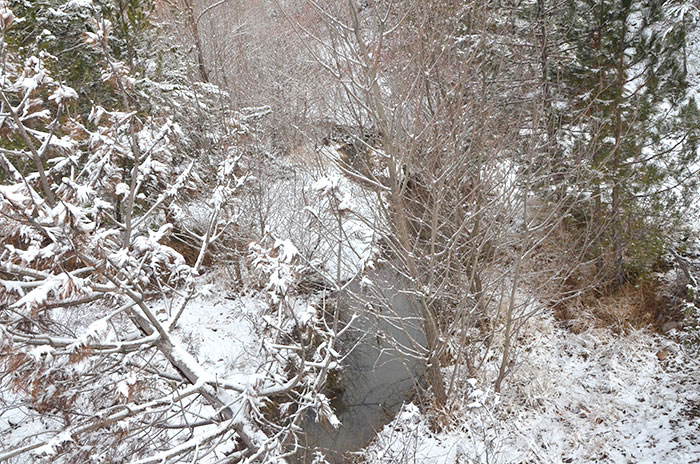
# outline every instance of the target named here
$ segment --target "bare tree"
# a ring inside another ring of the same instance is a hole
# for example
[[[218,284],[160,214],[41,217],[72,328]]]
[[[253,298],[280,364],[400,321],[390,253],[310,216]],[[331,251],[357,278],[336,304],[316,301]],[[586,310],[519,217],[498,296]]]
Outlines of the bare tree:
[[[534,269],[538,251],[559,230],[573,199],[529,194],[534,186],[546,181],[547,172],[535,166],[535,155],[547,149],[547,132],[539,99],[521,99],[523,94],[541,95],[537,62],[531,62],[522,70],[526,76],[515,77],[509,70],[522,56],[515,40],[508,41],[492,20],[491,9],[477,3],[441,2],[427,4],[379,3],[361,7],[351,1],[343,4],[308,1],[318,18],[314,29],[288,16],[302,42],[337,84],[329,105],[337,108],[336,120],[376,134],[372,141],[355,134],[352,150],[339,165],[346,175],[376,193],[374,203],[384,220],[366,220],[372,224],[386,251],[384,258],[404,276],[408,289],[419,304],[426,342],[423,354],[428,366],[427,376],[437,407],[446,405],[460,367],[446,383],[440,368],[442,362],[464,364],[474,376],[494,349],[500,350],[502,360],[494,381],[498,391],[514,362],[516,335],[529,318],[550,303],[545,295],[542,302],[522,295],[523,284],[534,285],[553,294],[572,269],[568,266]]]

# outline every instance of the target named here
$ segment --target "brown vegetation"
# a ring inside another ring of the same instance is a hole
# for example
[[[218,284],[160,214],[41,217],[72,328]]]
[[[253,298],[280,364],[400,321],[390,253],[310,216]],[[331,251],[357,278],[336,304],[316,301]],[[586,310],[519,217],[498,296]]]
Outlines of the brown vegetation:
[[[666,294],[663,281],[656,277],[651,277],[636,284],[626,283],[618,287],[612,287],[602,290],[589,290],[574,298],[557,303],[554,307],[554,315],[557,320],[577,334],[593,327],[606,327],[619,332],[630,330],[647,329],[660,332],[664,331],[668,323],[679,323],[683,319],[683,315],[678,308]]]

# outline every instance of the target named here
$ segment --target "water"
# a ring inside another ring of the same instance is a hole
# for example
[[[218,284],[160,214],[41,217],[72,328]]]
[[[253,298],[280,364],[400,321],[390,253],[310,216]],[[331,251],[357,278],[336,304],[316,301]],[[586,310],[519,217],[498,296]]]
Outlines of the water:
[[[419,358],[425,344],[418,307],[414,298],[400,290],[398,277],[388,266],[368,277],[376,284],[371,291],[360,289],[358,284],[348,289],[347,306],[347,313],[359,315],[345,344],[358,344],[347,358],[338,383],[341,391],[331,402],[342,425],[338,429],[310,420],[304,425],[307,450],[303,462],[311,462],[313,449],[321,451],[331,463],[351,463],[351,456],[348,452],[356,451],[367,445],[380,429],[395,416],[404,402],[410,399],[422,377],[424,364]]]

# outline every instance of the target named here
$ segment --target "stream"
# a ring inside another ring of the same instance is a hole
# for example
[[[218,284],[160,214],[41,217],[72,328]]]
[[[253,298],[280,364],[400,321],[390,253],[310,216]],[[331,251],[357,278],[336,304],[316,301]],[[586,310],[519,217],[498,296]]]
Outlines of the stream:
[[[354,322],[349,336],[343,342],[347,346],[356,345],[345,360],[338,382],[339,392],[331,403],[342,425],[337,429],[311,419],[304,425],[307,453],[300,462],[313,463],[314,450],[321,452],[330,463],[352,463],[351,453],[367,446],[377,432],[396,415],[404,402],[410,400],[417,384],[421,382],[424,364],[422,360],[410,353],[420,354],[425,344],[418,308],[414,298],[401,291],[397,283],[401,280],[389,265],[379,270],[368,276],[375,283],[371,292],[361,289],[359,284],[352,284],[348,290],[348,298],[340,303],[347,308],[343,315],[347,321],[353,313],[359,316]]]

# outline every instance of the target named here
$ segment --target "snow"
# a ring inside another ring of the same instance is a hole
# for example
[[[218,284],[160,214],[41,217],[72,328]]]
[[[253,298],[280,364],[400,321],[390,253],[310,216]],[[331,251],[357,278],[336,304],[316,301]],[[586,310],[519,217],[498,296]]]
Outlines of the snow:
[[[294,176],[277,180],[266,185],[265,199],[270,205],[267,214],[266,231],[276,240],[287,240],[294,245],[301,257],[331,282],[338,281],[342,282],[352,278],[360,271],[371,255],[374,236],[371,225],[377,222],[376,197],[344,176],[336,163],[331,161],[316,174],[311,173],[310,169],[296,165],[283,166],[286,170],[294,172]],[[338,277],[338,241],[342,242],[340,262],[340,274]]]
[[[557,326],[549,314],[531,318],[518,340],[519,355],[502,393],[495,393],[492,386],[498,367],[498,356],[491,357],[478,377],[457,378],[449,411],[435,420],[408,403],[394,421],[382,430],[374,444],[362,454],[369,463],[546,462],[700,462],[699,414],[700,380],[697,361],[672,341],[643,331],[618,334],[600,328],[575,335]],[[315,169],[285,165],[280,175],[253,187],[253,176],[235,177],[241,157],[226,159],[220,174],[234,178],[236,188],[260,188],[258,213],[266,217],[251,219],[240,213],[242,229],[261,230],[251,248],[265,274],[266,291],[233,288],[225,269],[213,267],[195,278],[199,291],[178,320],[175,309],[184,296],[163,286],[133,302],[152,309],[172,336],[126,332],[119,315],[127,310],[101,305],[47,309],[45,317],[71,330],[67,352],[92,343],[113,340],[118,348],[137,340],[148,346],[172,340],[171,357],[197,377],[197,384],[186,389],[193,394],[199,389],[236,390],[235,401],[220,401],[237,410],[229,423],[209,424],[185,438],[174,436],[171,449],[156,453],[144,461],[165,460],[198,445],[208,437],[233,437],[232,424],[241,425],[257,443],[272,446],[246,409],[264,402],[258,395],[288,381],[284,355],[271,356],[269,351],[285,346],[286,326],[274,304],[283,300],[300,328],[312,332],[324,313],[322,305],[286,294],[299,277],[297,270],[311,268],[339,287],[373,263],[382,186],[364,187],[350,180],[353,172],[338,165],[339,151],[325,146],[328,165]],[[140,279],[137,266],[186,268],[182,255],[160,242],[173,232],[173,225],[144,221],[149,212],[133,223],[132,240],[119,251],[109,250],[108,272],[120,267],[116,279]],[[6,446],[49,433],[34,454],[51,458],[62,447],[79,446],[79,438],[63,430],[62,424],[46,427],[41,411],[30,411],[24,398],[7,389],[0,394],[0,433]],[[166,135],[185,137],[185,131],[169,117],[165,124],[138,132],[144,154],[135,182],[169,180],[157,204],[185,189],[194,161],[173,182]],[[55,297],[108,282],[73,276],[79,272],[70,269],[62,274],[0,282],[1,286],[20,295],[10,308],[31,310]],[[178,223],[198,232],[217,225],[216,208],[251,200],[221,187],[203,200],[171,206]],[[106,396],[130,402],[142,378],[164,387],[172,367],[155,357],[145,363],[163,374],[165,380],[136,373],[127,354],[109,379]],[[109,236],[121,237],[121,230],[100,228],[94,215],[61,198],[48,217],[56,224],[70,224],[74,231],[94,234],[93,244]],[[31,127],[27,129],[40,143],[60,151],[50,162],[54,173],[79,167],[82,139]],[[27,95],[43,84],[51,83],[49,100],[60,106],[79,97],[73,88],[52,83],[39,58],[31,59],[32,70],[13,85]],[[29,237],[21,246],[7,243],[1,252],[24,263],[62,256],[59,243],[46,245],[44,238]],[[56,338],[43,338],[25,350],[38,365],[64,356]],[[519,199],[515,166],[504,162],[490,174],[502,180],[498,193]],[[83,185],[63,177],[81,203],[112,209],[92,184]],[[0,187],[2,203],[22,209],[34,194],[20,184]],[[313,346],[317,355],[311,362],[340,368],[340,355],[326,339]],[[322,417],[337,427],[339,423],[326,394],[311,395],[318,419]],[[271,112],[269,105],[240,109],[236,126],[243,132],[247,124]],[[220,405],[197,402],[182,418],[211,418]],[[96,45],[108,35],[112,25],[104,19],[86,34],[88,44]],[[92,0],[69,0],[59,10],[49,9],[51,15],[65,17],[69,9],[94,8]],[[108,112],[96,106],[89,118],[95,125],[105,113],[125,124],[135,113]],[[124,183],[116,183],[113,194],[124,199],[131,193],[144,200],[146,194]],[[115,145],[89,157],[133,157]],[[65,369],[72,375],[90,372],[87,357]],[[700,58],[695,54],[689,57],[691,81],[699,81]],[[157,400],[149,405],[135,399],[132,408],[156,412]],[[49,109],[22,116],[39,125]],[[390,96],[390,83],[384,76],[377,77],[383,95]],[[680,17],[698,10],[689,3],[675,13]],[[634,93],[644,82],[631,79],[626,90]],[[104,133],[89,134],[94,143],[103,136],[106,145],[114,145]],[[134,430],[128,419],[115,425],[115,429]],[[93,175],[120,179],[100,167]],[[55,396],[58,388],[51,384],[40,394]],[[0,6],[3,23],[12,19],[8,9]],[[640,25],[637,13],[630,21],[632,31]],[[224,443],[221,447],[237,452],[235,443]],[[368,277],[362,277],[360,286],[372,286]],[[294,414],[294,405],[288,402],[285,414]],[[659,145],[671,147],[675,141],[669,138]],[[49,41],[52,33],[45,29],[41,36]],[[552,103],[564,112],[566,102]],[[202,100],[203,111],[214,108]],[[522,224],[516,220],[511,225],[514,231]],[[200,84],[216,93],[214,85]],[[455,371],[447,367],[446,379]],[[123,63],[113,65],[123,72]]]
[[[12,305],[15,308],[20,308],[25,305],[29,310],[35,305],[40,305],[46,301],[51,293],[57,294],[59,290],[67,285],[69,278],[67,274],[62,274],[58,276],[55,276],[32,290]]]
[[[370,463],[442,463],[481,462],[500,463],[523,462],[539,463],[580,462],[620,463],[637,462],[680,463],[700,462],[700,440],[697,436],[700,419],[693,411],[700,402],[700,376],[697,362],[670,340],[644,331],[616,334],[604,328],[575,334],[557,326],[551,315],[544,314],[532,319],[520,337],[523,349],[514,372],[507,380],[503,394],[496,394],[491,387],[498,360],[491,360],[482,377],[460,379],[452,411],[444,420],[447,424],[442,431],[436,432],[431,421],[414,405],[408,403],[394,421],[382,430],[374,443],[360,454]],[[207,290],[191,302],[180,320],[175,333],[181,344],[180,354],[193,353],[189,364],[200,364],[202,372],[215,373],[217,379],[205,379],[257,388],[264,313],[268,305],[265,293],[232,294],[215,272],[199,277],[198,286]],[[313,319],[318,311],[310,304],[297,304],[294,309],[302,319]],[[666,347],[672,354],[661,362],[656,354]],[[128,395],[128,383],[117,385],[118,394]],[[330,406],[319,395],[318,408],[326,410]],[[276,243],[281,249],[294,245],[282,240]],[[200,431],[205,435],[215,432],[212,427]]]
[[[286,239],[287,240],[277,240],[275,243],[274,248],[277,248],[279,251],[279,258],[281,262],[287,264],[291,263],[293,258],[298,254],[298,250],[290,240]]]
[[[528,341],[521,362],[501,396],[493,392],[487,379],[468,379],[463,386],[462,406],[457,406],[448,429],[437,433],[432,430],[428,421],[414,405],[406,405],[397,418],[382,430],[375,442],[365,453],[369,463],[408,462],[435,463],[478,462],[503,463],[519,462],[546,463],[572,462],[625,463],[633,462],[678,463],[700,462],[700,418],[695,409],[700,402],[700,375],[697,362],[670,341],[643,331],[620,335],[601,328],[576,335],[557,327],[551,317],[543,316],[534,322],[522,338]],[[656,355],[664,347],[673,353],[661,362]]]
[[[72,88],[68,86],[62,85],[55,90],[49,97],[49,100],[54,101],[57,105],[61,105],[64,101],[69,100],[77,100],[78,96],[77,92]]]
[[[73,440],[69,432],[62,432],[55,437],[50,440],[47,444],[38,448],[33,453],[38,456],[51,456],[57,453],[55,451],[66,443],[74,441]]]
[[[179,328],[175,333],[189,351],[194,351],[196,360],[210,372],[216,373],[220,381],[229,381],[243,384],[247,382],[248,374],[252,375],[257,367],[259,344],[258,330],[259,324],[258,318],[263,309],[267,307],[264,294],[260,295],[238,296],[234,299],[227,299],[227,290],[215,282],[210,282],[206,290],[210,296],[197,298],[189,304],[178,323]]]
[[[22,204],[27,197],[24,193],[25,187],[20,184],[16,184],[12,185],[4,185],[0,186],[0,198],[3,197],[8,201],[16,205]]]
[[[48,357],[52,356],[53,348],[48,345],[40,345],[33,349],[30,353],[32,357],[36,360],[40,360],[43,355],[45,355]]]
[[[350,193],[346,192],[341,203],[337,206],[338,211],[347,211],[352,209],[353,202],[352,201],[352,197]]]
[[[66,4],[64,8],[69,9],[76,8],[76,9],[80,8],[84,8],[91,7],[92,5],[92,0],[69,0]]]
[[[312,187],[315,191],[320,192],[327,194],[331,194],[338,189],[339,177],[337,176],[323,176],[317,180],[313,183]]]
[[[120,395],[125,399],[129,397],[132,387],[136,384],[137,380],[136,376],[131,372],[126,378],[118,382],[116,388],[116,394]]]

